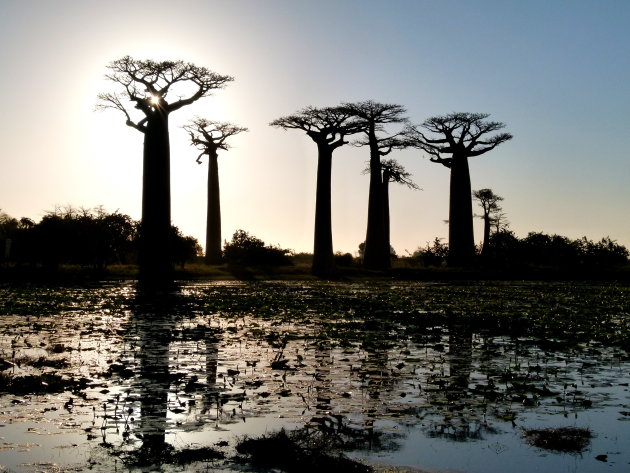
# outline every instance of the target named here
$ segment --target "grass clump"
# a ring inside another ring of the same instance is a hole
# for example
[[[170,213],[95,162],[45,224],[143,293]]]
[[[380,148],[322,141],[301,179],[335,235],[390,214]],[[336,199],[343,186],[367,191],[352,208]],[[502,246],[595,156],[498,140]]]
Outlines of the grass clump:
[[[586,428],[570,427],[559,427],[561,428],[527,429],[524,430],[524,437],[528,444],[548,450],[570,453],[579,453],[585,450],[588,446],[593,435],[590,429]]]
[[[305,429],[288,432],[282,428],[280,431],[257,438],[246,438],[239,442],[236,448],[238,453],[247,457],[250,464],[257,467],[270,468],[278,468],[287,473],[312,473],[324,471],[328,473],[370,473],[374,471],[372,468],[359,462],[349,459],[338,451],[338,447],[333,439],[316,431],[310,431]]]
[[[66,391],[77,392],[84,390],[87,386],[88,382],[87,378],[72,379],[68,379],[58,375],[50,373],[46,373],[39,375],[31,375],[14,377],[8,374],[3,374],[0,378],[0,392],[4,392],[16,395],[58,393]]]

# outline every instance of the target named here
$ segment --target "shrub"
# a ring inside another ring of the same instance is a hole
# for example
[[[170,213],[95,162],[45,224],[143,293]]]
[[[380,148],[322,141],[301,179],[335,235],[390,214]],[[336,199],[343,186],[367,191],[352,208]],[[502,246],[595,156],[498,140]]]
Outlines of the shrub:
[[[335,265],[337,266],[344,267],[352,266],[354,259],[351,253],[345,253],[337,252],[334,256]]]
[[[432,243],[427,242],[426,247],[424,248],[419,248],[413,253],[412,258],[417,259],[424,267],[435,266],[440,266],[446,263],[448,255],[448,244],[443,243],[437,236]]]
[[[275,246],[265,245],[264,241],[254,236],[243,230],[239,229],[234,233],[230,242],[225,242],[223,254],[225,260],[228,264],[247,265],[277,266],[293,264],[290,258],[292,251]]]

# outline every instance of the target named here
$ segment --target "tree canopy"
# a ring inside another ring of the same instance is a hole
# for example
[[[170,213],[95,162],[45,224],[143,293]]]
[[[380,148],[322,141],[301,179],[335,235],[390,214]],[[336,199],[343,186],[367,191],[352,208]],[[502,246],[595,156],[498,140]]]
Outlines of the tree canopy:
[[[510,140],[513,136],[509,133],[500,133],[490,136],[485,136],[505,128],[504,123],[493,121],[486,121],[490,114],[482,113],[467,113],[458,112],[442,116],[434,116],[424,121],[421,126],[430,133],[439,137],[427,137],[420,127],[409,125],[404,132],[410,141],[428,153],[432,162],[439,163],[449,168],[453,166],[453,160],[460,156],[471,157],[483,154],[493,149],[500,144]],[[444,154],[450,154],[450,157],[443,157]]]
[[[182,61],[167,61],[139,60],[126,56],[110,63],[107,67],[110,71],[105,77],[120,86],[121,92],[99,93],[97,109],[113,108],[120,111],[126,116],[126,125],[145,133],[148,117],[156,113],[170,113],[212,94],[213,90],[224,87],[227,83],[234,80],[231,76],[216,73],[206,68]],[[132,108],[141,111],[144,116],[139,119],[133,116]]]

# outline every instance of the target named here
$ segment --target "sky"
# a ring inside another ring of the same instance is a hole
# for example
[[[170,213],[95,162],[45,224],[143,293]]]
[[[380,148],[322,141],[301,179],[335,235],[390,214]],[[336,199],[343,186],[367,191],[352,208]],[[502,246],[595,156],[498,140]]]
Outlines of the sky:
[[[504,198],[503,207],[512,229],[520,238],[532,231],[598,240],[607,235],[630,248],[630,53],[630,1],[498,0],[391,0],[327,0],[133,1],[0,0],[0,209],[13,217],[38,219],[58,206],[97,207],[141,218],[142,133],[125,125],[124,115],[116,110],[96,111],[97,93],[119,90],[105,76],[109,62],[130,54],[134,59],[183,60],[235,78],[226,88],[170,115],[172,221],[184,233],[205,241],[207,162],[195,163],[198,153],[181,127],[196,116],[235,123],[251,130],[231,139],[232,149],[219,153],[223,238],[228,241],[236,229],[243,229],[268,243],[299,251],[312,251],[317,157],[316,146],[302,131],[275,129],[268,122],[310,106],[323,106],[366,100],[403,105],[412,124],[453,112],[489,113],[492,120],[503,122],[514,139],[470,161],[472,189],[490,188]],[[449,171],[414,149],[391,153],[410,172],[421,191],[393,185],[390,191],[392,245],[401,256],[447,235]],[[366,232],[369,177],[362,173],[368,159],[367,149],[348,145],[335,151],[332,170],[333,240],[335,250],[355,254]],[[481,220],[476,218],[475,241],[482,239]]]

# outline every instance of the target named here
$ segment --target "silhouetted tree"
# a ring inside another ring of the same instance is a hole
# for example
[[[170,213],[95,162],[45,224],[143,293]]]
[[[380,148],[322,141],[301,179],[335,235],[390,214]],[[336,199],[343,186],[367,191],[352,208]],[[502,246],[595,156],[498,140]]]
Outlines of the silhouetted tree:
[[[208,172],[206,244],[205,261],[208,264],[218,264],[222,261],[221,238],[221,219],[218,162],[218,150],[229,150],[228,138],[237,134],[248,131],[248,129],[225,122],[210,121],[203,118],[196,118],[183,128],[190,134],[192,144],[202,151],[196,160],[201,165],[201,159],[204,155],[208,156],[209,163]]]
[[[137,60],[127,56],[108,64],[109,73],[105,76],[121,88],[122,92],[99,94],[99,108],[112,108],[121,111],[126,116],[126,124],[144,134],[142,213],[140,256],[140,281],[147,286],[167,286],[172,282],[173,262],[172,253],[170,195],[170,154],[168,120],[171,113],[202,98],[210,95],[214,89],[220,88],[233,79],[229,76],[217,74],[205,68],[181,61],[167,61]],[[140,119],[132,119],[130,106],[142,112]]]
[[[359,119],[365,138],[355,144],[362,146],[368,146],[370,151],[370,180],[368,202],[368,215],[364,257],[362,262],[366,268],[379,270],[388,269],[390,265],[389,245],[387,244],[383,193],[383,186],[381,164],[381,157],[387,155],[394,149],[400,149],[407,146],[407,142],[400,133],[390,135],[383,137],[378,134],[385,132],[385,125],[390,124],[406,123],[405,108],[399,105],[391,104],[384,104],[368,100],[368,101],[344,104],[347,109]]]
[[[439,163],[450,169],[449,239],[449,265],[467,265],[472,262],[475,252],[473,229],[472,197],[468,158],[481,155],[512,138],[510,133],[499,133],[488,137],[488,135],[504,128],[504,124],[499,122],[485,121],[489,114],[459,113],[452,113],[448,115],[429,118],[420,126],[437,137],[428,137],[416,127],[408,127],[406,135],[415,141],[416,145],[429,154],[432,162]],[[451,155],[443,158],[444,154]]]
[[[230,242],[226,242],[224,246],[224,258],[230,264],[240,265],[244,266],[251,265],[276,266],[292,264],[290,257],[292,251],[287,249],[283,249],[276,246],[265,245],[264,241],[254,236],[243,230],[239,229],[234,233]]]
[[[316,143],[318,151],[318,158],[314,239],[314,246],[312,272],[317,275],[324,276],[331,274],[335,268],[332,238],[331,209],[331,178],[332,158],[334,150],[347,143],[346,136],[356,133],[360,130],[352,112],[345,107],[327,107],[323,108],[307,107],[295,114],[279,118],[271,122],[271,126],[287,129],[298,129],[304,131]]]
[[[487,257],[490,238],[491,227],[500,221],[499,215],[502,215],[502,208],[498,203],[503,200],[503,197],[496,195],[490,188],[485,188],[478,190],[474,190],[472,194],[473,198],[477,200],[482,208],[483,213],[479,216],[484,220],[484,227],[483,240],[481,254],[482,257]]]
[[[8,260],[10,257],[14,234],[15,234],[19,226],[19,221],[0,209],[0,261]]]
[[[186,262],[193,261],[202,254],[202,249],[197,239],[191,236],[186,236],[182,234],[178,227],[172,225],[171,230],[173,235],[174,247],[174,262],[180,265],[183,270]]]
[[[419,248],[412,254],[412,258],[417,260],[427,267],[432,266],[440,266],[445,263],[448,257],[448,253],[449,249],[447,244],[442,243],[440,238],[436,237],[432,243],[427,242],[425,248]]]
[[[411,174],[405,170],[403,166],[393,159],[388,160],[382,160],[380,164],[382,171],[382,191],[384,220],[385,236],[386,243],[391,255],[390,220],[389,187],[389,183],[399,183],[415,190],[420,189],[411,179]],[[370,169],[369,167],[364,170],[364,174],[370,174]]]

